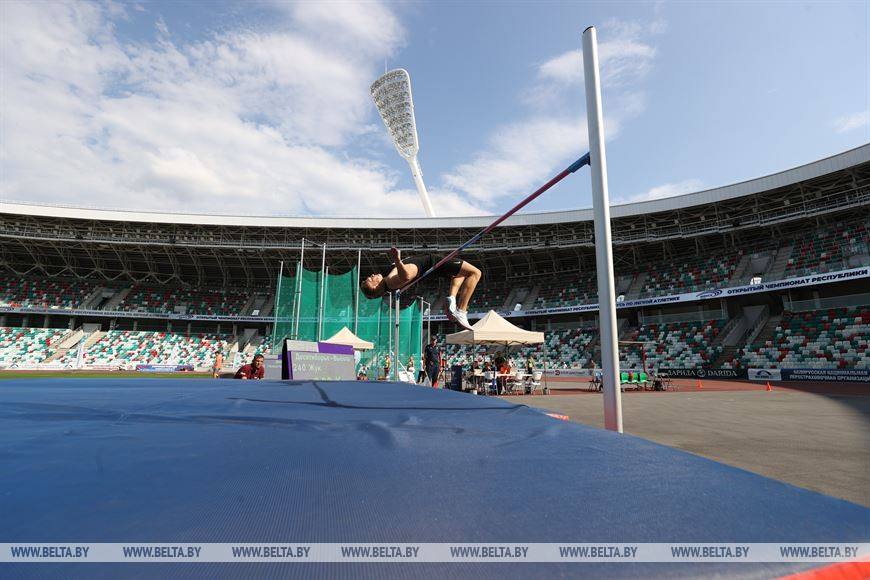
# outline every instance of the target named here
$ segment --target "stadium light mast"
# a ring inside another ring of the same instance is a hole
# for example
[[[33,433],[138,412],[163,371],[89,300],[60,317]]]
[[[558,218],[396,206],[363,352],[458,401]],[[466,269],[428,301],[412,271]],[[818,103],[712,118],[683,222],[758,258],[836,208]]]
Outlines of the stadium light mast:
[[[409,73],[403,69],[394,69],[379,77],[371,86],[372,97],[398,152],[408,163],[422,201],[427,217],[436,217],[422,176],[422,172],[417,158],[419,147],[413,104]]]

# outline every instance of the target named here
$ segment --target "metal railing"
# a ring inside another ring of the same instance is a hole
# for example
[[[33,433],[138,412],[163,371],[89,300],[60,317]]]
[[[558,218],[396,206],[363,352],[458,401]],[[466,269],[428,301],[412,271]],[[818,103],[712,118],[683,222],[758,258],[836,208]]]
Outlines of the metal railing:
[[[643,325],[656,324],[662,324],[682,322],[704,322],[712,320],[719,320],[727,318],[727,313],[723,313],[721,309],[715,310],[707,310],[700,312],[688,312],[671,314],[667,315],[643,316]]]
[[[193,235],[187,232],[167,229],[147,232],[137,232],[135,228],[114,232],[96,231],[92,225],[80,228],[52,225],[37,226],[19,222],[0,221],[0,236],[35,240],[148,245],[167,245],[197,247],[233,247],[245,250],[268,249],[297,249],[303,233],[289,237],[285,228],[274,228],[275,232],[265,235],[261,233],[269,228],[250,228],[253,234],[247,231],[231,234],[221,231],[204,232]],[[818,199],[795,201],[792,205],[764,211],[757,214],[749,212],[722,218],[717,221],[701,222],[687,219],[665,227],[660,221],[636,232],[615,221],[613,231],[613,243],[619,245],[712,234],[774,224],[792,220],[821,215],[870,203],[870,187],[860,187],[856,189],[842,189]],[[532,243],[517,236],[503,236],[499,242],[483,238],[478,249],[482,251],[509,249],[540,249],[547,240],[552,247],[577,247],[593,245],[591,222],[577,222],[578,228],[567,232],[560,232]],[[330,247],[343,250],[359,248],[362,242],[355,235],[344,240],[329,235]],[[436,250],[453,249],[465,236],[461,234],[437,241]],[[379,239],[363,242],[367,249],[386,249],[395,244],[394,240]],[[326,232],[343,228],[317,227],[312,225],[310,229]],[[561,227],[573,227],[567,224],[557,224]],[[230,226],[241,230],[246,226]],[[280,238],[276,234],[280,231],[284,233]],[[461,229],[454,226],[447,226],[451,229]]]
[[[769,306],[765,305],[755,322],[751,325],[749,327],[737,343],[739,346],[744,347],[752,342],[760,332],[763,326],[769,320],[770,310]]]
[[[859,306],[866,306],[870,305],[870,293],[857,294],[844,296],[807,300],[793,301],[788,304],[788,310],[795,312],[802,312]]]

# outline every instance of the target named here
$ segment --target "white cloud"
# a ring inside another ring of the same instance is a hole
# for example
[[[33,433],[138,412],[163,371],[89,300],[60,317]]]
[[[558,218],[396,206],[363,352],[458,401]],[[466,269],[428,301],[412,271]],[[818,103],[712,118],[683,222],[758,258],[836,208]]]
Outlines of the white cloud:
[[[699,179],[691,178],[675,183],[666,183],[652,188],[645,192],[631,196],[616,198],[612,201],[620,203],[630,203],[655,200],[692,193],[702,190],[704,186],[703,182]]]
[[[587,139],[585,121],[578,118],[538,118],[503,127],[491,138],[489,150],[478,154],[474,161],[459,166],[451,173],[444,177],[445,184],[451,189],[460,191],[471,199],[488,204],[502,197],[511,196],[521,200],[524,193],[551,172],[554,164],[564,161],[566,166],[571,160],[566,159],[573,153],[585,151]]]
[[[187,41],[158,16],[153,22],[156,40],[131,42],[116,31],[116,21],[148,18],[141,5],[64,1],[42,2],[4,1],[0,54],[0,136],[0,198],[135,209],[310,215],[422,215],[417,191],[398,187],[403,175],[377,161],[348,154],[354,144],[376,141],[391,149],[382,125],[375,123],[368,88],[383,63],[404,45],[406,33],[391,4],[378,2],[274,2],[258,5],[274,12],[274,23],[255,29],[235,27]],[[557,105],[493,130],[485,148],[445,175],[430,191],[438,215],[472,215],[494,212],[501,197],[520,198],[586,150],[586,129],[575,103],[562,107],[566,91],[580,79],[579,53],[563,53],[542,64],[532,93],[549,94]],[[609,139],[618,133],[625,119],[643,110],[643,94],[633,86],[650,68],[656,53],[640,25],[611,22],[602,28],[600,49],[604,74],[615,91],[606,122]]]
[[[277,5],[287,7],[296,22],[312,37],[317,38],[320,44],[340,47],[343,55],[355,55],[365,58],[380,58],[395,51],[404,40],[405,32],[398,19],[387,6],[376,2],[345,1],[341,2],[320,2],[304,1],[289,3],[284,0],[278,0]]]
[[[571,84],[579,82],[583,77],[583,70],[582,51],[579,49],[565,52],[550,59],[539,67],[538,76],[543,79],[553,81],[558,83]]]
[[[9,199],[123,208],[309,215],[421,215],[417,191],[397,189],[398,175],[379,163],[348,156],[344,150],[354,138],[371,132],[372,110],[367,87],[383,61],[404,43],[404,30],[387,5],[376,3],[276,3],[282,31],[234,29],[196,41],[180,41],[162,19],[155,20],[156,42],[126,43],[115,33],[114,20],[126,17],[116,5],[72,2],[5,2],[0,62],[4,79],[0,92],[2,141],[0,145],[0,197]],[[478,210],[448,191],[437,202],[450,211],[470,213]]]
[[[624,23],[612,21],[603,28],[599,37],[598,50],[600,72],[602,85],[606,87],[612,87],[635,83],[649,72],[656,54],[656,48],[642,38],[648,33],[645,28],[635,23]],[[582,50],[576,49],[555,56],[538,67],[538,79],[564,85],[582,84],[584,76]],[[654,32],[659,32],[664,26],[660,21],[656,21]]]
[[[833,121],[833,125],[837,133],[842,133],[865,127],[870,125],[870,111],[864,111],[845,116],[839,117]]]
[[[522,98],[537,110],[554,111],[547,115],[536,114],[496,130],[489,139],[486,148],[476,154],[471,162],[460,165],[442,178],[446,186],[472,201],[492,208],[499,198],[509,197],[519,200],[587,150],[587,133],[584,109],[582,118],[577,115],[576,87],[583,84],[582,55],[579,50],[572,50],[549,59],[539,67],[537,82]],[[605,120],[606,137],[611,140],[618,134],[626,119],[640,114],[644,109],[643,93],[636,87],[650,69],[656,53],[655,48],[642,39],[653,32],[637,24],[611,21],[603,28],[599,38],[599,51],[603,81],[611,96]],[[664,21],[656,20],[654,33],[665,29]]]

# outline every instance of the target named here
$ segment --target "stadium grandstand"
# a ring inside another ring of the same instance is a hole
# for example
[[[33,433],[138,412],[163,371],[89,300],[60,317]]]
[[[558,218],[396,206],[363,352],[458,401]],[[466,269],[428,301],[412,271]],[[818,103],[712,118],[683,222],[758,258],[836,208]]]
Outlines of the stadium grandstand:
[[[492,221],[490,217],[388,219],[253,217],[120,211],[0,202],[0,368],[82,367],[126,368],[139,363],[175,363],[205,370],[219,351],[232,363],[272,348],[279,270],[294,271],[299,263],[314,273],[326,265],[330,277],[352,272],[380,270],[392,245],[411,253],[447,254]],[[867,369],[870,365],[867,343],[870,326],[870,233],[870,144],[831,157],[753,180],[677,197],[613,206],[611,216],[620,341],[635,344],[622,349],[622,367],[650,369]],[[545,344],[511,351],[515,359],[531,354],[555,368],[599,366],[592,210],[517,214],[463,254],[485,273],[472,306],[472,319],[492,309],[526,329],[546,331]],[[444,305],[445,283],[427,278],[416,291],[439,314]],[[450,346],[447,363],[467,365],[484,350]],[[433,330],[442,335],[458,330],[441,315],[432,316]],[[292,323],[276,336],[294,338]]]

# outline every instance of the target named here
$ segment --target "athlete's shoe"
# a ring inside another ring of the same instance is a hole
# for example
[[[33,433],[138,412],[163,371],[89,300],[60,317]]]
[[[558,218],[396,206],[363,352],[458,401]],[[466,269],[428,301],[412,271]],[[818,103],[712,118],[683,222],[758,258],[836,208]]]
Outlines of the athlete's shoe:
[[[455,322],[467,330],[471,330],[472,328],[467,318],[467,311],[457,310],[454,316]]]
[[[444,308],[444,312],[448,319],[452,321],[456,321],[456,314],[458,310],[456,306],[456,300],[454,296],[448,296],[445,303]]]

